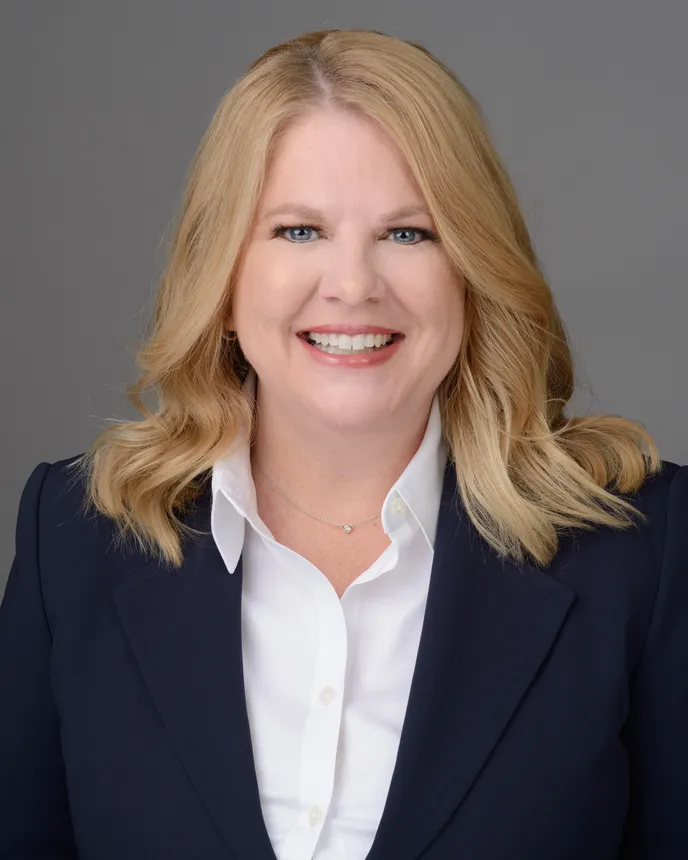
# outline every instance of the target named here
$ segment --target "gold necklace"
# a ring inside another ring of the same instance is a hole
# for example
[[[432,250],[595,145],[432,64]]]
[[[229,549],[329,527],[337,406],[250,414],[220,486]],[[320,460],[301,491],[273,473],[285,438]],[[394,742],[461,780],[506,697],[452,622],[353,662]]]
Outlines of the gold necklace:
[[[346,534],[350,534],[353,530],[355,526],[361,525],[369,522],[377,518],[380,514],[377,514],[361,521],[354,523],[339,523],[329,520],[307,510],[299,505],[284,493],[280,488],[275,485],[267,475],[257,460],[254,462],[257,467],[271,486],[286,500],[301,511],[318,520],[341,528]]]

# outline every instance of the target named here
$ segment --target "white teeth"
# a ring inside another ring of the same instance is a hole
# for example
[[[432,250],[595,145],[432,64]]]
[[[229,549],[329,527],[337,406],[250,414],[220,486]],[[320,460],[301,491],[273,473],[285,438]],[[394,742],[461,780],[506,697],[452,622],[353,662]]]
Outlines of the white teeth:
[[[369,333],[352,336],[344,334],[308,332],[308,338],[315,343],[325,346],[329,346],[356,351],[374,347],[380,347],[388,343],[392,338],[392,334],[375,334]]]

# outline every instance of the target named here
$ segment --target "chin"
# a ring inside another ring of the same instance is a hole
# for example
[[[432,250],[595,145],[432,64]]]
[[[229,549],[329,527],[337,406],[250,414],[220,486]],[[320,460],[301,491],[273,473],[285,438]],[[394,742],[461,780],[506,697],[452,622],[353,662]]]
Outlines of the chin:
[[[331,397],[323,397],[309,404],[308,411],[312,418],[333,429],[350,430],[366,430],[386,420],[390,415],[392,408],[380,402],[380,398],[373,395],[357,396],[353,392],[350,398],[340,391],[333,392]]]

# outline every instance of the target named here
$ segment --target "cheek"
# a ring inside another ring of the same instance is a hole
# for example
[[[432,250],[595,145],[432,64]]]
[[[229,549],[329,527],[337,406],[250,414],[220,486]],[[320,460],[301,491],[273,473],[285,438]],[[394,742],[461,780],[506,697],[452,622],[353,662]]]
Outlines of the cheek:
[[[276,325],[285,326],[298,310],[298,297],[293,281],[283,269],[276,270],[261,260],[260,264],[247,265],[242,273],[241,279],[237,283],[234,299],[234,310],[238,325],[271,329]]]
[[[434,287],[426,289],[415,304],[415,314],[418,319],[422,320],[430,332],[438,335],[446,341],[454,342],[461,337],[464,325],[464,305],[465,287],[463,281],[457,283],[455,278],[449,278],[446,273],[431,281]]]
[[[426,352],[426,360],[442,371],[442,377],[454,364],[463,340],[465,311],[464,304],[464,287],[454,281],[445,285],[443,289],[432,295],[432,301],[426,304],[426,315],[424,319],[424,332],[422,349]]]

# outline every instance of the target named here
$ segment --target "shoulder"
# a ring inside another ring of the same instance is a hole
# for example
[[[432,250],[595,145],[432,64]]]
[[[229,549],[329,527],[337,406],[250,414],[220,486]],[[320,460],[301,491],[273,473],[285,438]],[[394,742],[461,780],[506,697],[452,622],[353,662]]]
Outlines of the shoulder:
[[[93,534],[99,531],[112,532],[112,528],[108,519],[92,511],[88,514],[85,508],[86,488],[84,477],[77,467],[83,454],[78,454],[52,463],[43,461],[33,468],[26,481],[20,497],[17,526],[23,532],[33,532],[35,541],[58,540],[63,536],[74,536],[78,533],[82,538],[86,532]]]
[[[660,471],[647,479],[634,495],[623,496],[645,516],[645,521],[637,526],[637,532],[640,538],[644,537],[652,554],[654,575],[652,584],[657,593],[664,578],[678,575],[688,579],[688,466],[662,460]]]
[[[667,548],[688,544],[688,466],[662,459],[660,472],[648,477],[635,493],[622,496],[628,501],[644,516],[644,521],[636,526],[635,530],[640,537],[644,537],[652,551],[656,563],[655,572],[660,575]]]
[[[671,519],[688,517],[688,466],[661,459],[661,468],[656,474],[647,477],[641,486],[633,494],[620,494],[623,498],[632,504],[645,518],[637,527],[637,531],[648,538],[661,559],[666,539],[674,537],[673,530],[668,534]]]
[[[660,618],[671,604],[674,623],[688,631],[688,466],[662,460],[660,470],[647,478],[634,493],[613,492],[627,501],[642,515],[642,520],[634,515],[632,525],[625,529],[602,527],[565,536],[550,571],[554,578],[575,594],[576,600],[572,613],[589,630],[601,631],[606,643],[627,642],[630,665],[636,664],[650,630],[664,623]]]
[[[657,570],[662,559],[670,518],[688,517],[688,467],[668,460],[660,460],[660,468],[655,474],[649,475],[635,491],[626,493],[612,487],[606,487],[613,495],[626,501],[634,508],[637,514],[632,514],[633,524],[625,529],[602,527],[583,532],[576,532],[570,541],[564,541],[565,545],[583,551],[587,548],[601,559],[611,561],[627,555],[629,561],[637,554],[637,561],[642,560]]]
[[[661,459],[659,470],[654,474],[647,476],[639,488],[633,493],[620,495],[646,514],[656,514],[658,510],[666,506],[671,488],[677,486],[686,480],[688,473],[688,466],[678,464],[672,461]]]
[[[661,492],[656,490],[651,510],[654,517],[656,534],[653,541],[657,547],[657,560],[654,608],[654,617],[665,611],[675,615],[680,614],[683,624],[683,639],[688,639],[688,467],[671,464],[661,485]]]
[[[115,523],[95,509],[86,507],[86,486],[84,478],[77,466],[82,455],[78,454],[52,463],[43,460],[31,470],[21,494],[16,521],[16,544],[15,557],[21,570],[31,570],[40,582],[47,614],[60,614],[60,607],[79,603],[84,599],[98,599],[97,594],[105,596],[121,581],[143,566],[149,560],[135,549],[122,547]]]

